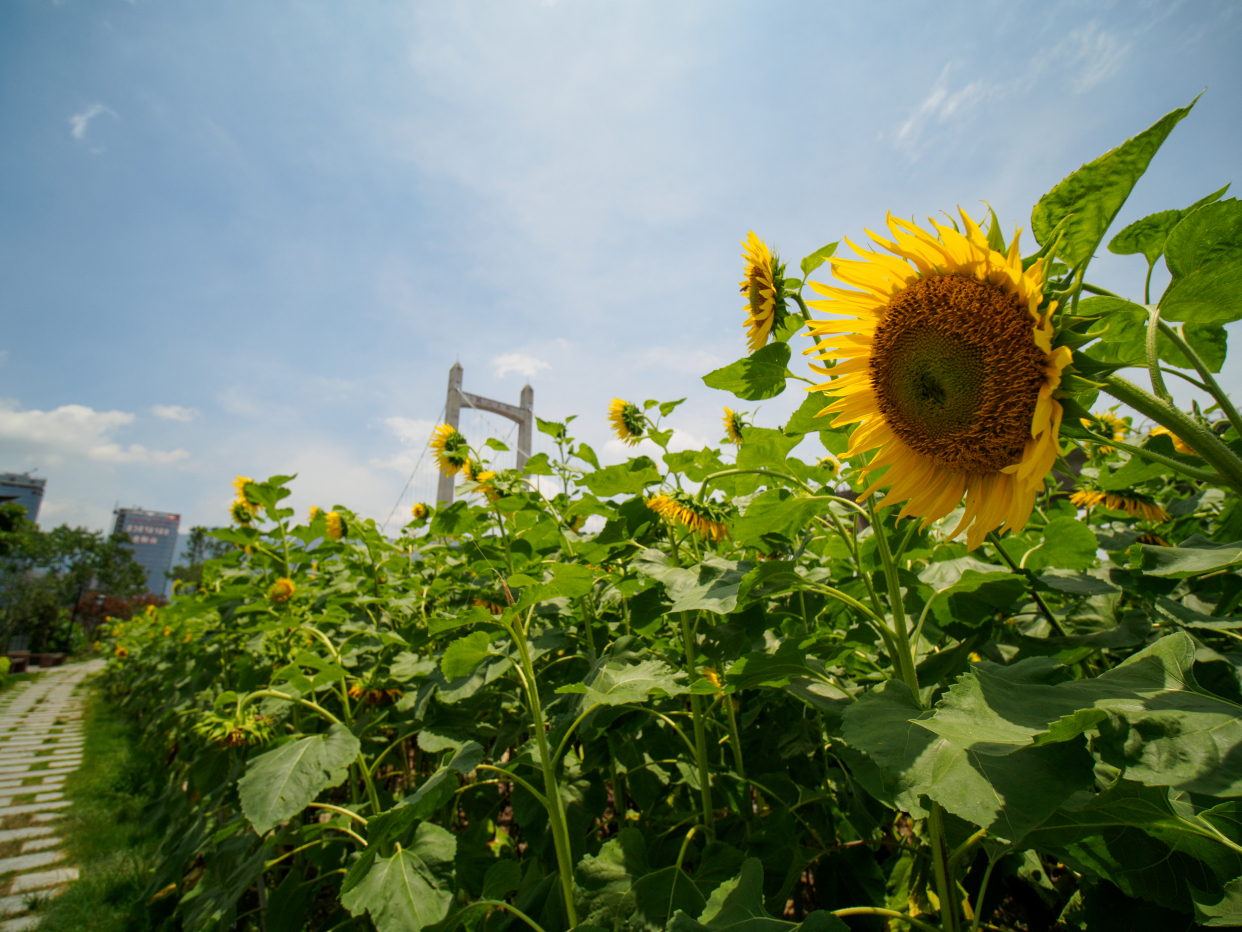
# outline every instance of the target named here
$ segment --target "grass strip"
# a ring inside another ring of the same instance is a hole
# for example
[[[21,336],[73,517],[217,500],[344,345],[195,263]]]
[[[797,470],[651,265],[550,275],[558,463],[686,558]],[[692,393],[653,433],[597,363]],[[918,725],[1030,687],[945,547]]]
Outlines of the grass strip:
[[[64,790],[73,803],[53,825],[67,856],[64,864],[78,867],[81,876],[59,896],[34,903],[41,932],[143,932],[152,928],[147,908],[139,899],[155,863],[154,853],[159,839],[142,816],[156,785],[159,763],[144,751],[137,730],[109,703],[101,690],[88,685],[84,732],[85,738],[83,764],[67,778]]]

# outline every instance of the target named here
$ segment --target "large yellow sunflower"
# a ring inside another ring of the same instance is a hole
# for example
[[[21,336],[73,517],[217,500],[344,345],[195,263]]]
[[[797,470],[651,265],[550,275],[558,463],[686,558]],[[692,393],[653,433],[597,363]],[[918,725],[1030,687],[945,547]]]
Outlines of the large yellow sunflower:
[[[858,422],[846,457],[877,451],[862,473],[888,468],[862,494],[888,485],[884,505],[906,501],[900,516],[922,515],[925,525],[952,512],[966,495],[963,517],[950,536],[967,531],[967,546],[973,550],[996,527],[1014,530],[1024,527],[1059,451],[1058,439],[1063,409],[1052,396],[1072,355],[1068,347],[1053,348],[1052,305],[1042,310],[1043,260],[1023,271],[1016,235],[1007,255],[991,249],[978,225],[962,212],[965,234],[931,220],[937,236],[889,214],[888,226],[896,242],[868,233],[889,255],[852,246],[863,261],[831,259],[834,277],[864,290],[853,291],[811,282],[813,289],[832,300],[810,302],[814,307],[848,318],[816,321],[810,332],[828,339],[805,352],[839,362],[832,368],[812,366],[831,380],[814,387],[836,399],[819,414],[835,413],[834,427]]]
[[[642,439],[646,425],[646,418],[642,411],[635,405],[620,398],[614,398],[609,407],[608,419],[612,425],[616,436],[629,445],[635,445]]]
[[[450,424],[441,424],[433,430],[430,441],[430,445],[442,473],[449,475],[455,475],[467,464],[469,456],[468,443],[462,434]]]
[[[744,326],[747,331],[748,351],[753,352],[766,344],[772,329],[785,305],[782,291],[783,268],[765,243],[751,230],[746,240],[741,242],[744,247],[743,256],[746,262],[745,277],[740,283],[741,294],[747,298],[747,316]]]

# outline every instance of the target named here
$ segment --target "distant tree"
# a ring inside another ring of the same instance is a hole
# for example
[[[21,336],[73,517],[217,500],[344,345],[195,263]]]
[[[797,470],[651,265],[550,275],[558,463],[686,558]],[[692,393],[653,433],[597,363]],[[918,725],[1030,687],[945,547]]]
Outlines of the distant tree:
[[[185,562],[174,567],[169,575],[183,587],[197,587],[202,585],[204,566],[208,560],[219,558],[233,548],[230,544],[210,536],[212,528],[201,526],[194,526],[189,531],[185,553]]]
[[[76,607],[91,593],[130,599],[145,590],[145,573],[134,557],[128,535],[109,535],[63,525],[45,533],[25,517],[23,508],[9,504],[0,506],[0,640],[19,632],[29,634],[31,647],[42,651],[50,645],[68,646]]]

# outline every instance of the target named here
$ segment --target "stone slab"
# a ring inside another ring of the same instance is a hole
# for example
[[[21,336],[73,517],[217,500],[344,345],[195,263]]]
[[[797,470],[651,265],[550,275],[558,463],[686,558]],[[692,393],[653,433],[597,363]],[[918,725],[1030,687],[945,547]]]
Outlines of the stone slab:
[[[20,893],[59,885],[77,880],[80,872],[75,868],[62,868],[56,870],[19,875],[13,882],[10,893]]]
[[[63,851],[41,851],[28,854],[22,854],[7,858],[0,858],[0,874],[29,871],[37,868],[49,866],[64,859],[66,855]]]
[[[0,843],[23,839],[50,835],[55,830],[50,827],[27,826],[23,828],[7,830],[0,830]]]
[[[49,837],[38,838],[23,842],[20,851],[21,855],[50,848],[54,848],[62,843],[62,839],[54,836]]]

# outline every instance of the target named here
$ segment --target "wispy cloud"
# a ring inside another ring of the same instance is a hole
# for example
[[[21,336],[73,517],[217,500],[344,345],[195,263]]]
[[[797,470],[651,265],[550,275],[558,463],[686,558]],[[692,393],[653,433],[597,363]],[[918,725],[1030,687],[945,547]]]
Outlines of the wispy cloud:
[[[724,360],[709,352],[701,350],[680,350],[669,347],[655,347],[645,353],[644,360],[649,366],[669,371],[701,376],[724,365]]]
[[[152,450],[138,444],[123,446],[110,436],[115,430],[132,424],[136,417],[132,413],[117,411],[100,412],[83,405],[65,405],[49,411],[34,410],[20,411],[12,401],[0,401],[0,439],[26,460],[37,459],[53,464],[68,459],[83,459],[118,464],[168,465],[187,459],[190,453],[182,449],[168,451]]]
[[[90,122],[96,117],[105,113],[116,116],[115,112],[106,106],[98,102],[90,105],[81,112],[71,115],[68,120],[73,138],[80,140],[84,139]]]
[[[492,359],[492,364],[495,368],[495,377],[501,378],[510,373],[515,373],[530,378],[535,377],[539,371],[552,368],[550,364],[524,353],[510,353],[497,356]]]
[[[155,405],[150,409],[154,415],[161,419],[187,423],[192,421],[200,412],[195,408],[189,408],[178,405]]]

